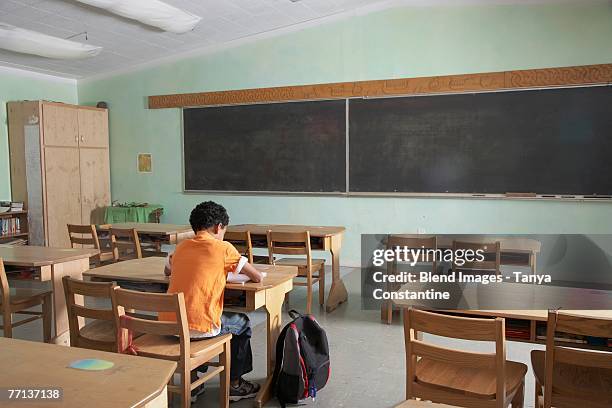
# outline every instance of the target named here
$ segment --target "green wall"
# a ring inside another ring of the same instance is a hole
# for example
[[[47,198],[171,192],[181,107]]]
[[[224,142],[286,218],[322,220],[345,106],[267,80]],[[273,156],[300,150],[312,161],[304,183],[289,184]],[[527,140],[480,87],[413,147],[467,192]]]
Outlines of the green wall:
[[[334,22],[143,70],[100,80],[78,82],[79,103],[108,102],[110,107],[112,197],[122,201],[145,201],[163,204],[166,209],[165,222],[186,222],[190,209],[199,201],[211,199],[221,202],[228,208],[233,222],[327,224],[348,227],[341,263],[351,265],[359,263],[360,233],[413,232],[422,229],[429,233],[559,233],[563,232],[612,233],[612,204],[546,201],[410,198],[381,198],[182,194],[181,123],[179,110],[146,110],[146,96],[155,94],[233,89],[357,80],[436,75],[604,63],[612,63],[612,7],[608,2],[592,5],[487,6],[420,8],[396,8]],[[153,153],[153,174],[140,174],[136,171],[137,152]],[[241,160],[225,151],[228,160]]]
[[[29,100],[37,100],[42,99],[70,103],[77,103],[77,82],[27,73],[20,73],[16,71],[5,69],[0,69],[0,200],[11,200],[10,183],[10,167],[8,151],[8,147],[6,107],[6,103],[10,101]]]

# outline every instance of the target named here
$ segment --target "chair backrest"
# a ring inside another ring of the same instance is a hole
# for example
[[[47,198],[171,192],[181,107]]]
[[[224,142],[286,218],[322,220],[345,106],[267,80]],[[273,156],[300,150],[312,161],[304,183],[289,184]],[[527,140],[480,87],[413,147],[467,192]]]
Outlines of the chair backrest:
[[[2,258],[0,258],[0,304],[5,305],[10,304],[10,290],[7,276],[5,271],[4,264]],[[9,307],[3,307],[2,310],[9,310]]]
[[[506,408],[505,369],[506,358],[505,337],[505,321],[501,318],[490,319],[458,317],[411,309],[404,310],[404,327],[407,365],[408,369],[407,380],[407,399],[417,397],[427,400],[432,400],[430,392],[435,395],[436,390],[432,391],[417,381],[416,372],[416,364],[419,357],[441,362],[451,362],[457,366],[492,370],[496,380],[496,391],[493,403],[495,407]],[[444,337],[467,340],[495,342],[495,353],[481,353],[445,348],[424,342],[417,337],[418,331]]]
[[[142,251],[138,234],[136,229],[120,229],[111,227],[110,230],[112,251],[115,262],[122,260],[138,258],[138,259],[142,258]]]
[[[190,341],[187,315],[183,293],[166,294],[142,292],[116,288],[112,295],[116,324],[120,332],[119,335],[125,345],[128,340],[129,333],[136,333],[169,336],[178,336],[180,343],[180,359],[185,362],[189,358],[190,352]],[[170,314],[174,316],[175,321],[164,321],[145,319],[136,316],[126,316],[126,310],[131,310]],[[121,344],[118,344],[118,351],[122,353]]]
[[[562,333],[585,336],[599,337],[607,339],[612,338],[612,319],[596,318],[549,311],[547,325],[547,335],[545,365],[544,394],[544,407],[549,408],[553,407],[558,408],[579,407],[602,408],[611,406],[612,396],[612,355],[610,351],[602,352],[574,349],[571,345],[565,346],[555,343],[555,336]],[[597,379],[606,384],[608,392],[594,392],[589,389],[579,389],[590,382],[593,374],[601,377]],[[564,376],[574,376],[573,381],[561,387],[555,385],[556,372],[562,372]]]
[[[267,233],[267,238],[269,261],[270,264],[274,264],[274,254],[293,255],[303,255],[306,257],[307,265],[309,269],[312,267],[312,261],[310,237],[309,231],[297,232],[283,232],[268,230]]]
[[[253,251],[251,238],[250,231],[227,231],[224,236],[224,240],[232,243],[239,252],[247,257],[250,264],[253,264]]]
[[[98,249],[100,249],[100,245],[95,225],[83,225],[67,224],[67,226],[71,247],[75,249],[75,245],[78,245],[78,247],[88,247]]]
[[[68,276],[64,276],[62,280],[66,301],[70,335],[70,342],[71,346],[112,352],[116,350],[116,327],[113,309],[104,309],[90,308],[76,303],[76,297],[79,296],[111,300],[111,295],[113,290],[116,286],[114,282],[92,282],[73,279]],[[89,338],[82,335],[79,322],[80,318],[93,319],[99,321],[108,321],[112,326],[111,330],[113,341],[105,341]]]
[[[497,275],[501,274],[500,268],[501,260],[500,242],[499,241],[487,243],[473,243],[469,242],[453,241],[453,250],[455,255],[457,255],[457,251],[481,251],[485,259],[481,261],[476,259],[472,262],[466,262],[462,265],[457,265],[454,261],[452,264],[452,268],[455,273],[457,270],[488,271],[492,271]]]
[[[437,265],[436,253],[437,247],[437,236],[425,237],[409,237],[398,235],[389,235],[387,241],[387,249],[404,248],[417,250],[421,250],[420,255],[416,261],[419,263],[432,263],[432,270],[435,274]],[[393,263],[388,263],[388,269],[394,266]],[[428,250],[430,250],[428,255]]]

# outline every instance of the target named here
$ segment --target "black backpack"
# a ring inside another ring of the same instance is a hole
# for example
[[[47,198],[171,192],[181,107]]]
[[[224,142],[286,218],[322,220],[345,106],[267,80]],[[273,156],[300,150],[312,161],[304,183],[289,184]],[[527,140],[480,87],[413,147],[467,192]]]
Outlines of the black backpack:
[[[287,403],[296,404],[301,400],[310,397],[314,399],[319,391],[326,385],[330,376],[330,369],[329,348],[326,333],[312,315],[303,315],[292,309],[289,314],[293,320],[284,327],[280,334],[276,344],[276,360],[272,383],[273,390],[279,401],[280,405],[284,408]]]

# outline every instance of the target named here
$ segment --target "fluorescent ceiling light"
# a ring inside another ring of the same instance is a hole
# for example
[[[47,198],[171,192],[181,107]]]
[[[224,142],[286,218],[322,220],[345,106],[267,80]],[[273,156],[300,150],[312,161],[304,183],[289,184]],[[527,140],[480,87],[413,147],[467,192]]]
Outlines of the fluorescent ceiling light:
[[[176,33],[184,33],[192,30],[198,23],[201,19],[201,17],[179,9],[158,0],[76,0],[82,3],[103,9],[115,14],[131,19],[136,20],[144,24],[160,28],[165,31]]]
[[[62,59],[78,59],[96,56],[100,53],[102,47],[93,46],[59,38],[28,30],[19,28],[8,24],[0,23],[0,48],[20,53],[32,54],[49,58]]]

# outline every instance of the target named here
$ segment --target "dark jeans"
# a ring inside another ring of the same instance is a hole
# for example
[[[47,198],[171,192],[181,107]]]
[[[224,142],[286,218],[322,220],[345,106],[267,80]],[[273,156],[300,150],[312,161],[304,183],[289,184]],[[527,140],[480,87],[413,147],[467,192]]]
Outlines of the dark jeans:
[[[231,346],[231,355],[230,378],[232,381],[237,380],[247,373],[252,372],[252,352],[250,343],[250,339],[252,335],[251,325],[248,316],[242,313],[223,312],[221,318],[221,328],[220,335],[232,333]],[[205,371],[202,366],[198,371]],[[192,341],[197,341],[197,339],[192,339]]]

